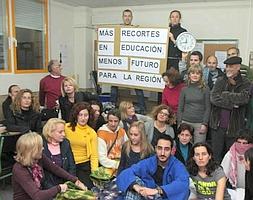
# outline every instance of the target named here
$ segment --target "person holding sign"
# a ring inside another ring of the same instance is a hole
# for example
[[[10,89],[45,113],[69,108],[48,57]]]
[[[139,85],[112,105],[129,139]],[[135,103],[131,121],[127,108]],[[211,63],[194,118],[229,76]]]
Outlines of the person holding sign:
[[[140,108],[140,112],[141,114],[145,114],[146,110],[146,108],[144,96],[143,90],[139,89],[135,89],[136,94],[139,108]],[[125,10],[124,10],[122,15],[123,23],[122,25],[128,26],[132,26],[132,20],[133,18],[132,11],[128,9],[127,9]],[[111,102],[115,104],[117,103],[118,97],[118,87],[116,86],[112,86],[111,89]]]
[[[169,35],[168,54],[168,58],[167,67],[168,70],[170,67],[176,68],[174,69],[179,70],[178,65],[179,61],[182,57],[182,51],[179,50],[176,45],[176,40],[179,34],[183,32],[186,32],[187,30],[181,27],[180,21],[181,19],[181,12],[177,10],[172,10],[174,11],[171,11],[169,16],[170,20],[169,26],[170,30]]]

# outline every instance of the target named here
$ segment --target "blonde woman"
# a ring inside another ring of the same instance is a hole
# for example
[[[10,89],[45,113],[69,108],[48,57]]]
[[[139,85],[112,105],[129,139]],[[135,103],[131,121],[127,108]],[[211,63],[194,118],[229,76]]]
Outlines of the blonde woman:
[[[177,116],[178,125],[183,122],[189,124],[194,127],[194,136],[193,134],[194,143],[199,142],[205,142],[210,112],[210,92],[209,88],[205,86],[203,79],[203,74],[201,65],[192,65],[188,70],[188,83],[186,87],[182,89],[180,96],[178,109]]]
[[[54,163],[65,170],[71,174],[75,176],[76,174],[76,169],[72,151],[69,141],[65,138],[65,121],[61,119],[56,118],[52,118],[47,121],[43,128],[43,145],[44,149],[43,153]],[[53,174],[46,170],[45,173],[45,178],[43,182],[43,187],[45,188],[49,188],[58,184],[66,182],[65,181],[65,180]]]
[[[154,148],[160,136],[163,134],[170,135],[174,140],[175,135],[172,126],[175,122],[176,121],[175,116],[172,110],[169,106],[165,105],[162,104],[153,108],[153,110],[151,114],[153,119],[146,122],[145,123],[145,129],[147,134],[148,140],[152,145]]]
[[[127,133],[128,129],[132,122],[140,120],[141,121],[145,122],[152,119],[150,117],[135,113],[135,109],[132,102],[128,101],[122,101],[119,106],[119,109],[121,114],[121,118],[120,127],[124,128]]]
[[[118,170],[118,174],[123,170],[127,168],[141,160],[146,158],[150,156],[153,152],[154,151],[152,146],[148,141],[146,135],[144,123],[140,121],[136,121],[131,124],[129,128],[128,133],[129,140],[124,143],[122,147],[121,153],[121,157],[119,166]]]
[[[78,179],[78,178],[68,173],[64,170],[51,162],[47,157],[42,154],[43,146],[42,137],[35,132],[31,132],[23,135],[19,138],[17,142],[16,147],[17,154],[15,158],[16,162],[13,167],[12,173],[13,173],[12,179],[13,193],[13,199],[18,200],[46,200],[53,199],[57,193],[67,191],[67,184],[60,184],[52,187],[52,188],[45,190],[42,189],[41,182],[44,177],[44,169],[49,171],[55,175],[62,178],[66,180],[70,180],[83,189],[87,189]]]
[[[24,132],[33,131],[41,133],[42,127],[41,121],[41,117],[39,111],[39,104],[38,100],[33,94],[31,90],[27,89],[24,89],[20,90],[15,99],[12,106],[11,107],[10,113],[6,119],[7,130],[12,131],[17,131]]]

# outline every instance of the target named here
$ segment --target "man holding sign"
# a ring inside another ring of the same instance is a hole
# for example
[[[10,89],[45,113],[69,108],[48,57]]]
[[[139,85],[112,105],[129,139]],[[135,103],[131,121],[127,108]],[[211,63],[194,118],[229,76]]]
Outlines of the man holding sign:
[[[139,89],[135,89],[135,90],[137,97],[138,105],[140,109],[140,113],[143,114],[146,112],[146,108],[144,96],[143,90]],[[132,20],[133,18],[132,11],[128,9],[127,9],[123,11],[122,17],[123,21],[123,25],[128,26],[132,26]],[[111,89],[111,101],[115,104],[117,103],[118,97],[118,86],[112,86]]]

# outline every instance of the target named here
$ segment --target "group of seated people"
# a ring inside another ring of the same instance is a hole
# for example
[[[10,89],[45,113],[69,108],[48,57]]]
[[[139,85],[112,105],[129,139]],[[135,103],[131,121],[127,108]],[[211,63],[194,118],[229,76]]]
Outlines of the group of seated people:
[[[172,68],[163,74],[163,78],[166,84],[162,96],[162,104],[155,106],[150,114],[146,116],[136,113],[133,103],[128,101],[120,101],[118,109],[109,110],[106,116],[102,115],[103,106],[96,97],[84,92],[80,92],[74,79],[70,77],[64,77],[61,83],[61,95],[58,100],[60,113],[59,117],[54,117],[42,122],[41,108],[37,97],[30,89],[20,89],[18,85],[12,85],[9,89],[9,95],[3,105],[6,126],[8,131],[19,131],[21,135],[5,141],[8,151],[14,153],[15,163],[13,167],[13,182],[14,199],[53,199],[57,193],[67,191],[66,180],[73,181],[79,188],[92,190],[96,187],[90,175],[102,166],[111,176],[116,178],[118,198],[131,199],[148,199],[146,198],[180,200],[211,199],[215,200],[224,199],[232,199],[226,188],[228,187],[234,190],[238,188],[244,188],[245,200],[253,199],[253,144],[252,133],[244,126],[235,132],[231,131],[244,119],[237,118],[238,122],[232,120],[234,112],[227,111],[232,107],[228,102],[233,100],[236,102],[231,109],[240,110],[250,98],[248,82],[243,86],[239,85],[238,88],[248,87],[243,94],[235,91],[232,96],[228,94],[229,90],[218,96],[218,84],[214,83],[213,89],[206,86],[202,66],[193,64],[187,69],[185,82],[182,81],[182,74]],[[224,151],[218,152],[220,129],[228,131],[232,137],[223,136],[231,144],[226,146],[228,152]],[[214,115],[221,115],[216,132],[211,134],[211,146],[205,142],[211,124],[215,124],[218,119]],[[227,88],[237,87],[237,79],[229,78],[230,73],[236,73],[227,67],[226,75],[229,82]],[[238,56],[227,60],[227,66],[241,61]],[[217,112],[218,106],[225,105],[221,111]],[[236,117],[246,113],[244,109]],[[237,77],[242,78],[237,70]],[[221,121],[227,117],[228,120]]]

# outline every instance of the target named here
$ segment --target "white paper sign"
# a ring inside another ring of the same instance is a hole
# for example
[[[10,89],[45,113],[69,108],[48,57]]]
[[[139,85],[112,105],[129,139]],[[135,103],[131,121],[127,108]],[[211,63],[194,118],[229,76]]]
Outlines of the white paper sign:
[[[115,32],[114,28],[99,28],[98,31],[98,41],[114,41]]]
[[[160,60],[149,59],[139,58],[131,58],[130,61],[130,71],[136,71],[141,72],[154,73],[159,74],[160,66]]]
[[[114,43],[108,42],[98,42],[98,55],[114,55]]]
[[[157,43],[167,43],[168,31],[167,29],[163,29],[145,28],[121,28],[121,32],[120,36],[121,36],[120,40],[122,41],[133,42],[140,42]]]
[[[141,57],[155,58],[159,58],[161,59],[166,57],[166,50],[167,52],[166,45],[164,44],[155,44],[139,43],[121,42],[120,45],[120,55],[126,56]]]
[[[97,65],[98,63],[98,69],[109,69],[124,70],[128,70],[128,58],[126,57],[122,57],[106,56],[98,56]]]
[[[215,55],[217,58],[218,62],[218,66],[223,72],[226,66],[223,62],[226,60],[227,56],[227,55],[226,51],[215,51]]]
[[[112,84],[127,85],[141,87],[147,87],[147,86],[151,88],[163,89],[165,85],[161,75],[159,74],[152,74],[136,73],[132,72],[114,71],[98,70],[98,82],[108,83]]]

